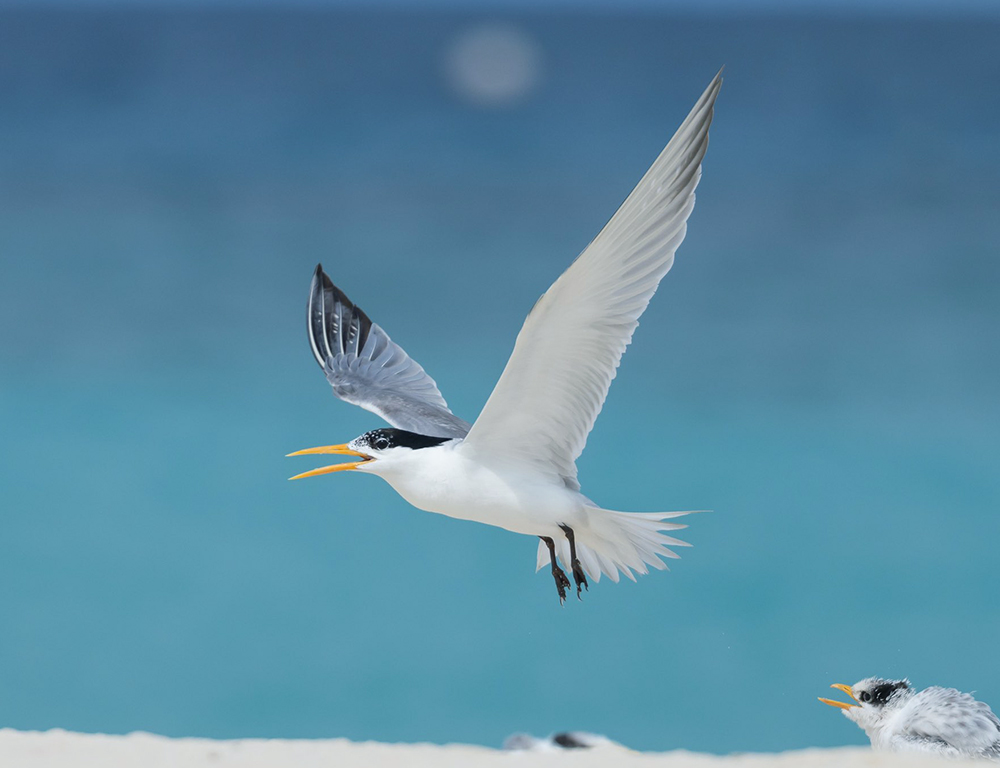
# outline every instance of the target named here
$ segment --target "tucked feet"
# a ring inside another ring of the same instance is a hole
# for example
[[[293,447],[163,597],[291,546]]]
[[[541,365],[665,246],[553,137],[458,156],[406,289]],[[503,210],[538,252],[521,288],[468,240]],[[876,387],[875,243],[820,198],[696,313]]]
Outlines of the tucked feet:
[[[569,543],[572,571],[577,591],[578,599],[582,599],[581,592],[581,586],[585,588],[589,591],[589,585],[587,581],[585,573],[577,556],[575,542],[575,536],[573,530],[568,526],[561,524],[560,527],[564,532]]]
[[[557,589],[559,595],[560,603],[564,604],[566,597],[566,590],[570,585],[569,580],[564,572],[558,565],[555,552],[554,542],[551,537],[540,536],[539,538],[545,543],[549,551],[551,563],[551,570]]]

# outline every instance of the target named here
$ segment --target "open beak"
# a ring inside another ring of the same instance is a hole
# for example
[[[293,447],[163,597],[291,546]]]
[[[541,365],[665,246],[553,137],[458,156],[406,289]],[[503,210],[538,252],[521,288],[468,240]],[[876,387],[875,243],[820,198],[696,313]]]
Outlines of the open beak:
[[[323,467],[308,471],[289,478],[291,480],[320,475],[339,471],[355,469],[359,466],[373,460],[372,456],[349,449],[345,443],[340,445],[324,446],[306,449],[287,454],[288,457],[315,454],[337,454],[361,457],[361,461],[346,462]]]
[[[846,710],[858,706],[857,700],[853,694],[851,687],[845,684],[832,684],[831,688],[840,690],[847,694],[855,703],[854,704],[823,698],[819,698],[820,701],[828,705]]]

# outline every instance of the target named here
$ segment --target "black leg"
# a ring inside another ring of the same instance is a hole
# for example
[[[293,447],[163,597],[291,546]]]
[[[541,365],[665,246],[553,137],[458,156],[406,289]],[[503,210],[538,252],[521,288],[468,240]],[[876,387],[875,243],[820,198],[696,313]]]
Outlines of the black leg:
[[[564,571],[558,566],[553,539],[549,537],[541,536],[539,538],[545,543],[550,553],[551,565],[551,571],[554,578],[559,595],[560,603],[564,604],[566,597],[566,588],[571,585]]]
[[[582,599],[581,594],[581,586],[586,588],[589,592],[589,585],[587,581],[585,573],[577,557],[575,542],[575,536],[573,530],[568,526],[561,524],[560,527],[564,532],[569,542],[572,571],[577,590],[578,599]]]

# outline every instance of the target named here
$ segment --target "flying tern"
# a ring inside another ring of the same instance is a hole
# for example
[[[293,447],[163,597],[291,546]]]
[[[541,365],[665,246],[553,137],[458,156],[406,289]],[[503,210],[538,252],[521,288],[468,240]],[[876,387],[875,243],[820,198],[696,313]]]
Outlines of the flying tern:
[[[841,709],[844,715],[863,729],[870,739],[873,748],[882,751],[935,753],[950,756],[1000,759],[1000,721],[987,704],[976,700],[972,695],[951,688],[931,687],[918,692],[913,689],[908,680],[893,680],[871,677],[860,681],[852,686],[837,684],[830,686],[846,693],[854,702],[848,703],[822,698],[821,702]]]
[[[349,470],[382,476],[408,503],[423,510],[538,537],[537,570],[549,564],[562,603],[570,583],[558,560],[571,570],[578,595],[603,573],[617,583],[620,571],[633,580],[648,568],[667,569],[661,558],[679,557],[671,548],[689,545],[662,532],[687,527],[670,521],[689,512],[629,513],[603,509],[581,493],[575,462],[600,411],[621,358],[650,299],[672,265],[693,208],[714,107],[722,80],[719,72],[664,149],[601,232],[535,304],[524,323],[504,371],[476,421],[471,425],[451,412],[433,379],[331,281],[319,265],[312,279],[307,310],[308,332],[313,354],[339,398],[377,414],[393,427],[371,430],[345,444],[322,446],[288,454],[341,454],[355,460],[311,470],[291,479]]]

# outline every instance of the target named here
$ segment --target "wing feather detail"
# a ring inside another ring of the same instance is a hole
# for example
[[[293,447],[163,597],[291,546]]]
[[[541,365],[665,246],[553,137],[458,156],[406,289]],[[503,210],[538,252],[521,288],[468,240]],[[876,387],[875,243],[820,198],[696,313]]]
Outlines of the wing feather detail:
[[[451,413],[434,380],[400,347],[335,285],[318,264],[311,283],[307,314],[310,345],[315,358],[324,372],[336,396],[376,414],[395,427],[434,437],[464,437],[471,426]]]
[[[976,700],[972,695],[952,689],[933,686],[919,692],[905,705],[899,716],[905,724],[902,737],[917,742],[939,742],[963,751],[967,754],[979,753],[985,756],[1000,757],[1000,721],[987,704]]]
[[[584,447],[639,318],[673,262],[675,251],[686,235],[686,223],[694,204],[714,106],[722,81],[720,71],[662,152],[602,231],[536,303],[518,335],[513,352],[493,392],[465,441],[468,449],[532,467],[543,474],[559,476],[568,487],[579,489],[575,462]]]

